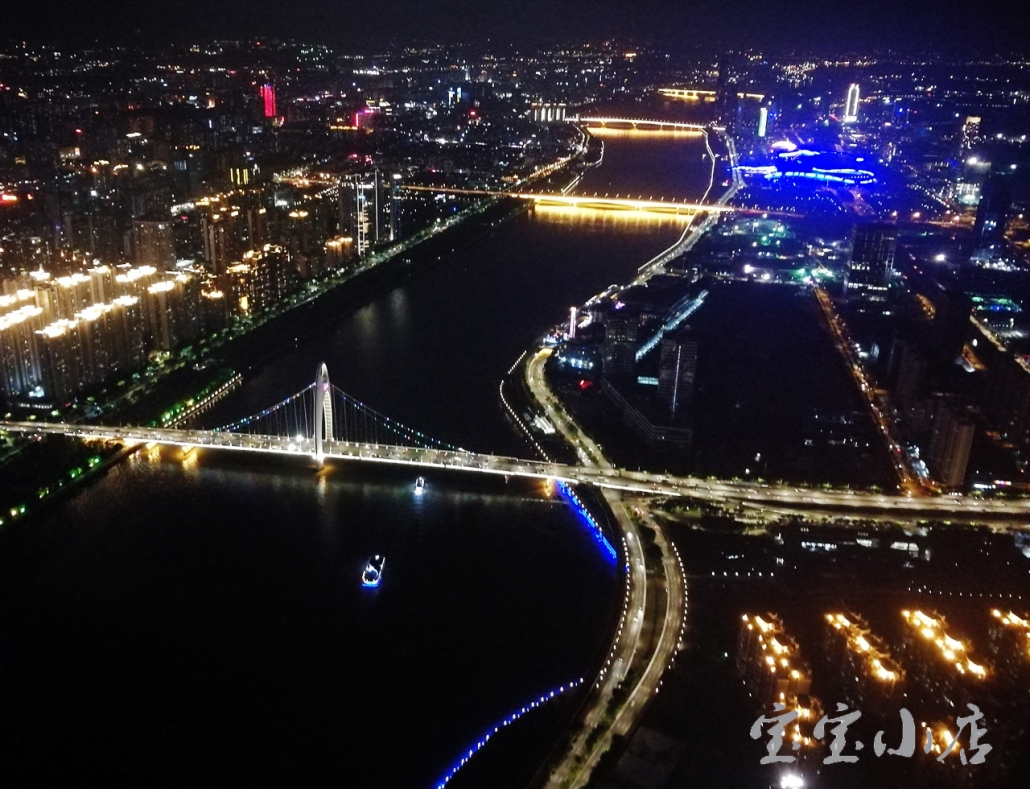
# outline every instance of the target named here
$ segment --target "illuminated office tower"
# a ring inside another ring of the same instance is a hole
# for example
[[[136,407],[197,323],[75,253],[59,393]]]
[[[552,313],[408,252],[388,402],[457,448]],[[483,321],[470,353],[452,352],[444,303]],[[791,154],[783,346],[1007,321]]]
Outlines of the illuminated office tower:
[[[978,254],[999,252],[1003,248],[1008,213],[1011,206],[1011,181],[1009,173],[993,171],[987,175],[982,188],[974,225],[975,246]]]
[[[0,385],[5,396],[12,397],[29,390],[38,385],[40,378],[39,358],[36,337],[36,332],[43,327],[43,310],[35,305],[29,304],[7,314],[0,316]]]
[[[859,98],[860,98],[858,83],[852,83],[848,88],[843,121],[846,123],[853,123],[857,121],[858,117]]]
[[[659,372],[658,401],[671,418],[680,415],[689,403],[694,391],[697,363],[698,343],[685,333],[677,332],[673,335],[667,335],[662,339]]]
[[[340,208],[340,226],[343,233],[352,239],[354,250],[359,257],[367,254],[371,247],[380,242],[389,240],[390,236],[388,223],[384,222],[384,212],[386,201],[381,184],[378,170],[374,170],[370,173],[347,177],[341,181],[339,190]]]
[[[604,374],[607,379],[632,374],[635,368],[635,355],[638,345],[637,338],[639,326],[639,318],[635,315],[627,315],[623,310],[612,310],[605,317],[605,341],[602,349]]]
[[[893,225],[881,223],[871,223],[863,225],[857,224],[853,227],[852,239],[852,250],[848,264],[847,283],[847,290],[866,291],[873,295],[884,295],[892,272],[897,238],[897,228]]]
[[[385,224],[386,241],[392,242],[397,240],[402,233],[401,220],[401,198],[402,176],[398,173],[393,173],[389,185],[387,204],[383,209],[385,214],[382,218]]]
[[[152,266],[161,271],[174,269],[176,258],[172,224],[168,221],[137,219],[133,221],[133,250],[136,264],[142,266]]]
[[[269,83],[260,86],[260,95],[263,101],[263,112],[265,118],[273,118],[277,116],[277,111],[275,91],[274,86]]]

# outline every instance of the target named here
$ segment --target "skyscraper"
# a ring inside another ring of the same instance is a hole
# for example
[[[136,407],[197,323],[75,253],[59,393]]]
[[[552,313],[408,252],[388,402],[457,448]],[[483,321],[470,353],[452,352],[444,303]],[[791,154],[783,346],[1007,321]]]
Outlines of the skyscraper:
[[[277,116],[277,111],[275,91],[274,86],[269,83],[260,86],[260,95],[263,101],[263,112],[265,118],[273,118]]]
[[[658,380],[658,400],[661,407],[672,418],[679,416],[691,400],[694,389],[697,361],[698,344],[688,333],[681,330],[662,338]]]
[[[0,387],[6,396],[11,397],[27,391],[39,383],[40,371],[36,332],[43,327],[43,310],[32,304],[27,304],[0,317]]]
[[[169,221],[159,220],[137,219],[133,221],[133,246],[136,263],[141,266],[152,266],[160,271],[173,269],[176,261],[173,228]]]
[[[951,403],[941,403],[941,408],[934,422],[928,459],[931,472],[940,484],[947,487],[958,487],[964,482],[966,470],[975,431],[975,425],[971,417]]]
[[[848,265],[847,288],[875,296],[885,293],[893,267],[897,237],[897,229],[894,225],[879,223],[871,223],[862,225],[856,224],[853,229],[852,238],[852,249]]]
[[[1011,189],[1010,176],[1008,172],[992,170],[987,176],[983,185],[975,219],[974,230],[976,250],[978,254],[999,252],[1004,247],[1004,236],[1008,212],[1011,205]]]
[[[603,368],[605,377],[609,378],[632,374],[635,366],[635,354],[637,347],[637,338],[639,326],[639,318],[633,314],[627,314],[625,309],[612,309],[605,317],[605,339],[603,347]]]
[[[84,357],[81,338],[79,332],[79,320],[60,319],[36,332],[39,349],[42,385],[45,394],[52,402],[63,400],[82,387],[86,382],[83,363]]]
[[[340,209],[340,228],[342,233],[353,240],[353,248],[358,257],[363,256],[378,242],[391,240],[390,225],[390,214],[387,208],[387,201],[378,170],[374,170],[370,173],[349,176],[341,180],[339,189]]]
[[[848,89],[845,105],[843,123],[853,123],[857,121],[858,117],[859,97],[860,99],[859,85],[853,82]]]
[[[897,379],[895,387],[895,399],[900,406],[908,408],[915,405],[921,395],[927,376],[928,363],[926,357],[919,351],[915,345],[898,341],[901,346],[900,361],[898,367]]]

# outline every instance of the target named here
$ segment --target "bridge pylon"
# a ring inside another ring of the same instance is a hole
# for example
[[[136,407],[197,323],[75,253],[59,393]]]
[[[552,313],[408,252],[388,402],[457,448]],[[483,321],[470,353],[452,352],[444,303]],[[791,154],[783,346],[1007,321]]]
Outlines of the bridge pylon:
[[[318,469],[322,469],[324,465],[324,441],[333,442],[332,392],[326,363],[321,363],[316,373],[313,409],[314,439],[314,458]]]

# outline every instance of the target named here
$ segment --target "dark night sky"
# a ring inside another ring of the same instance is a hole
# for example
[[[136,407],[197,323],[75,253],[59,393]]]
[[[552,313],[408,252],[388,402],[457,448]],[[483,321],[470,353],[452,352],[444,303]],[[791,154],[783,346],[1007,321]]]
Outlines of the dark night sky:
[[[616,35],[668,45],[710,44],[716,47],[785,47],[832,52],[882,47],[936,51],[1025,51],[1030,48],[1030,16],[1021,0],[862,0],[853,3],[842,0],[712,0],[702,3],[662,0],[526,0],[492,3],[481,0],[179,0],[77,0],[13,0],[6,4],[0,24],[0,37],[50,39],[73,43],[95,38],[148,42],[170,36],[186,41],[212,37],[293,36],[346,45],[405,43],[411,40],[474,42],[499,41],[530,42]]]

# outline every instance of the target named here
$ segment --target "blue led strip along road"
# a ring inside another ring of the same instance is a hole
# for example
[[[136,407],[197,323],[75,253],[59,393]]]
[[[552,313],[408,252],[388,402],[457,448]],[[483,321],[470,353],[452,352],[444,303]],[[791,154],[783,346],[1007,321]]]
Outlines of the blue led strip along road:
[[[610,556],[613,561],[617,561],[617,554],[615,550],[605,537],[596,521],[568,485],[559,480],[556,484],[559,491],[590,529],[594,537]]]
[[[500,723],[481,737],[474,746],[467,751],[435,786],[435,789],[443,789],[457,773],[472,757],[476,753],[484,747],[491,737],[502,729],[515,722],[525,714],[548,701],[557,697],[577,687],[583,683],[583,679],[581,678],[542,695],[537,699],[504,718]]]

